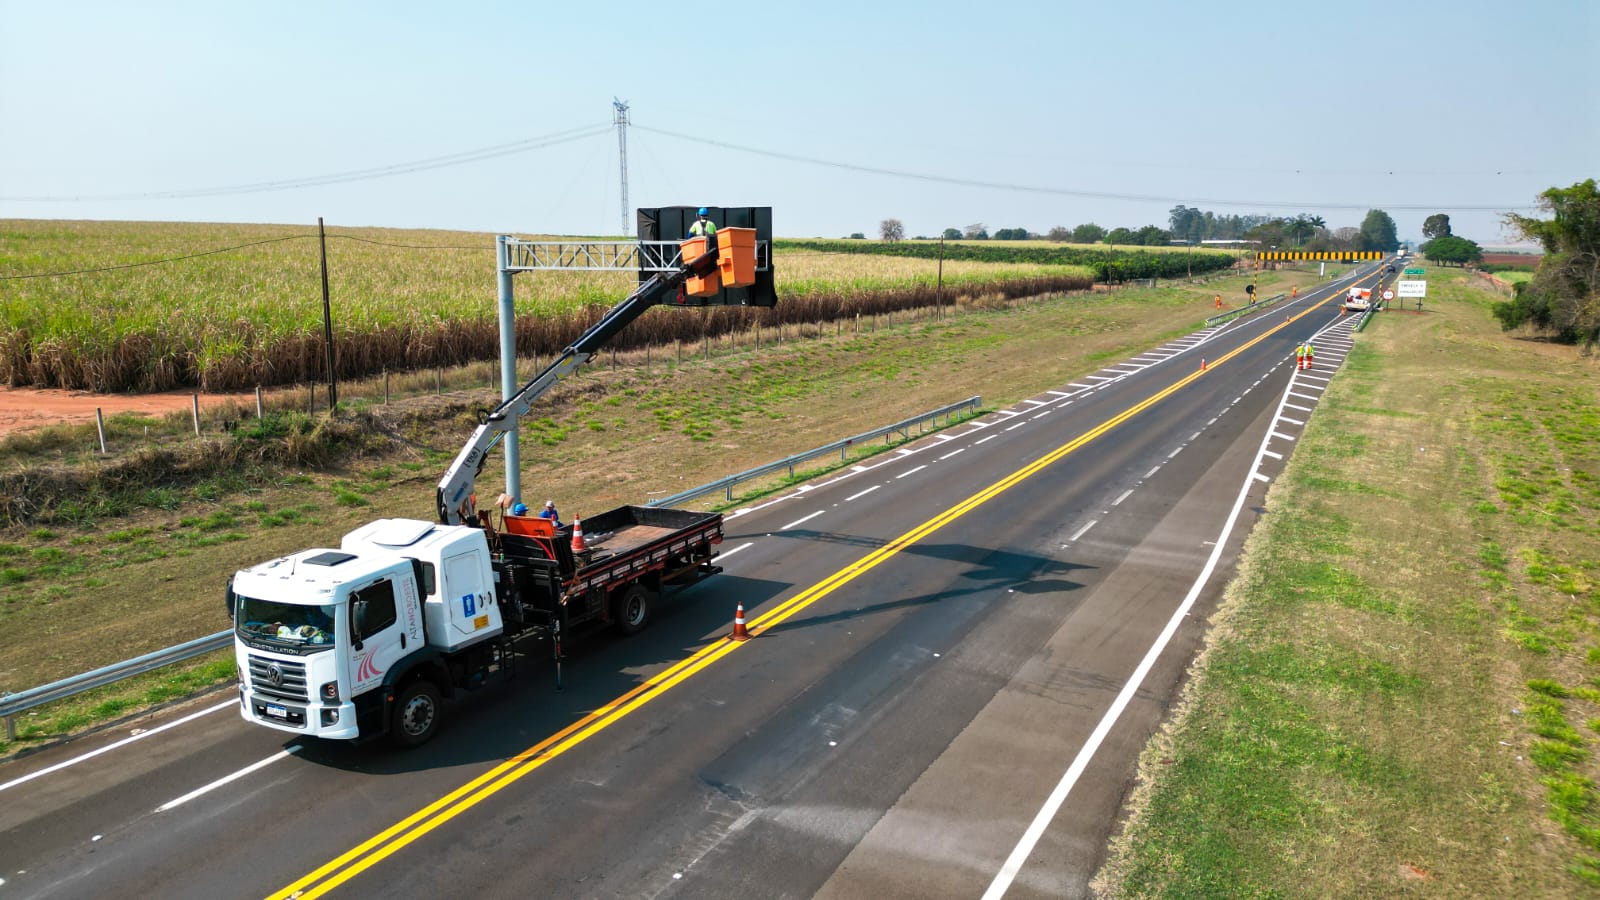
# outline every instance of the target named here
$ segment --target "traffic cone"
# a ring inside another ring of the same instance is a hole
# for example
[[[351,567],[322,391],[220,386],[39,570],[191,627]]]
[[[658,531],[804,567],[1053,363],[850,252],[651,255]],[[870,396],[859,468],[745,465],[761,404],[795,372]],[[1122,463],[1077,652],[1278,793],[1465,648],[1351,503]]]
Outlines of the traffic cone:
[[[729,638],[730,640],[742,642],[749,639],[742,602],[741,600],[736,607],[733,631]]]
[[[1202,357],[1200,361],[1200,370],[1205,371],[1207,367],[1207,363],[1206,358]]]
[[[571,549],[574,554],[582,553],[586,551],[587,547],[581,526],[581,521],[579,517],[575,515],[573,521],[573,528],[571,542]]]

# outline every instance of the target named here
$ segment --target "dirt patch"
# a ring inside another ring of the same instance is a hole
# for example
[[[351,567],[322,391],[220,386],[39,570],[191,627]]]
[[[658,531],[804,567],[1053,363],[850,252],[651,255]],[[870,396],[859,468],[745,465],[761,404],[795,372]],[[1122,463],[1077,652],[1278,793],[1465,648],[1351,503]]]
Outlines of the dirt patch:
[[[93,423],[98,408],[107,416],[123,413],[163,414],[191,409],[193,393],[180,391],[149,394],[99,394],[91,392],[45,389],[0,387],[0,438],[24,430],[56,425]],[[203,408],[230,401],[243,402],[253,399],[253,394],[199,394],[199,402]]]

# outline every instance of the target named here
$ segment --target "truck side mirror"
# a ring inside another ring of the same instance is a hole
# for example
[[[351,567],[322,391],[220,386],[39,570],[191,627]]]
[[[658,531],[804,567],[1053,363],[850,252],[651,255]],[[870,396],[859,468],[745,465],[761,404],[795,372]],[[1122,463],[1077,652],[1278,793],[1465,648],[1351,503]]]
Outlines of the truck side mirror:
[[[235,617],[237,602],[237,596],[233,589],[233,580],[230,576],[226,589],[225,606],[228,618],[232,621]]]
[[[351,609],[352,637],[352,648],[358,651],[362,649],[362,638],[366,635],[367,601],[358,599],[353,601]]]

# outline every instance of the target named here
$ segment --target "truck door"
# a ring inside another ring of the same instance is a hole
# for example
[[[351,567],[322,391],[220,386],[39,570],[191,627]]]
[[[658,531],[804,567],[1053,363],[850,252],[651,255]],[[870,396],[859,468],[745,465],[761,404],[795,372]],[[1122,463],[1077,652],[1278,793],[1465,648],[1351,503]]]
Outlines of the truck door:
[[[350,675],[352,695],[358,695],[382,682],[385,673],[405,655],[415,649],[417,642],[407,638],[407,626],[397,604],[397,593],[394,581],[386,576],[352,593],[350,607],[350,633],[352,637],[352,670]],[[415,590],[406,593],[414,598]]]

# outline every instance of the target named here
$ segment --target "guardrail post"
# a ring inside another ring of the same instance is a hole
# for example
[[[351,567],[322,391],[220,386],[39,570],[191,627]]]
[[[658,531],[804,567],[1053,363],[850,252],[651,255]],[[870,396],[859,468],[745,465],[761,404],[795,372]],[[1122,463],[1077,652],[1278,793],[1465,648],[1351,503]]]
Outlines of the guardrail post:
[[[4,717],[5,725],[5,733],[7,742],[14,741],[16,737],[15,725],[13,716],[9,715]]]

